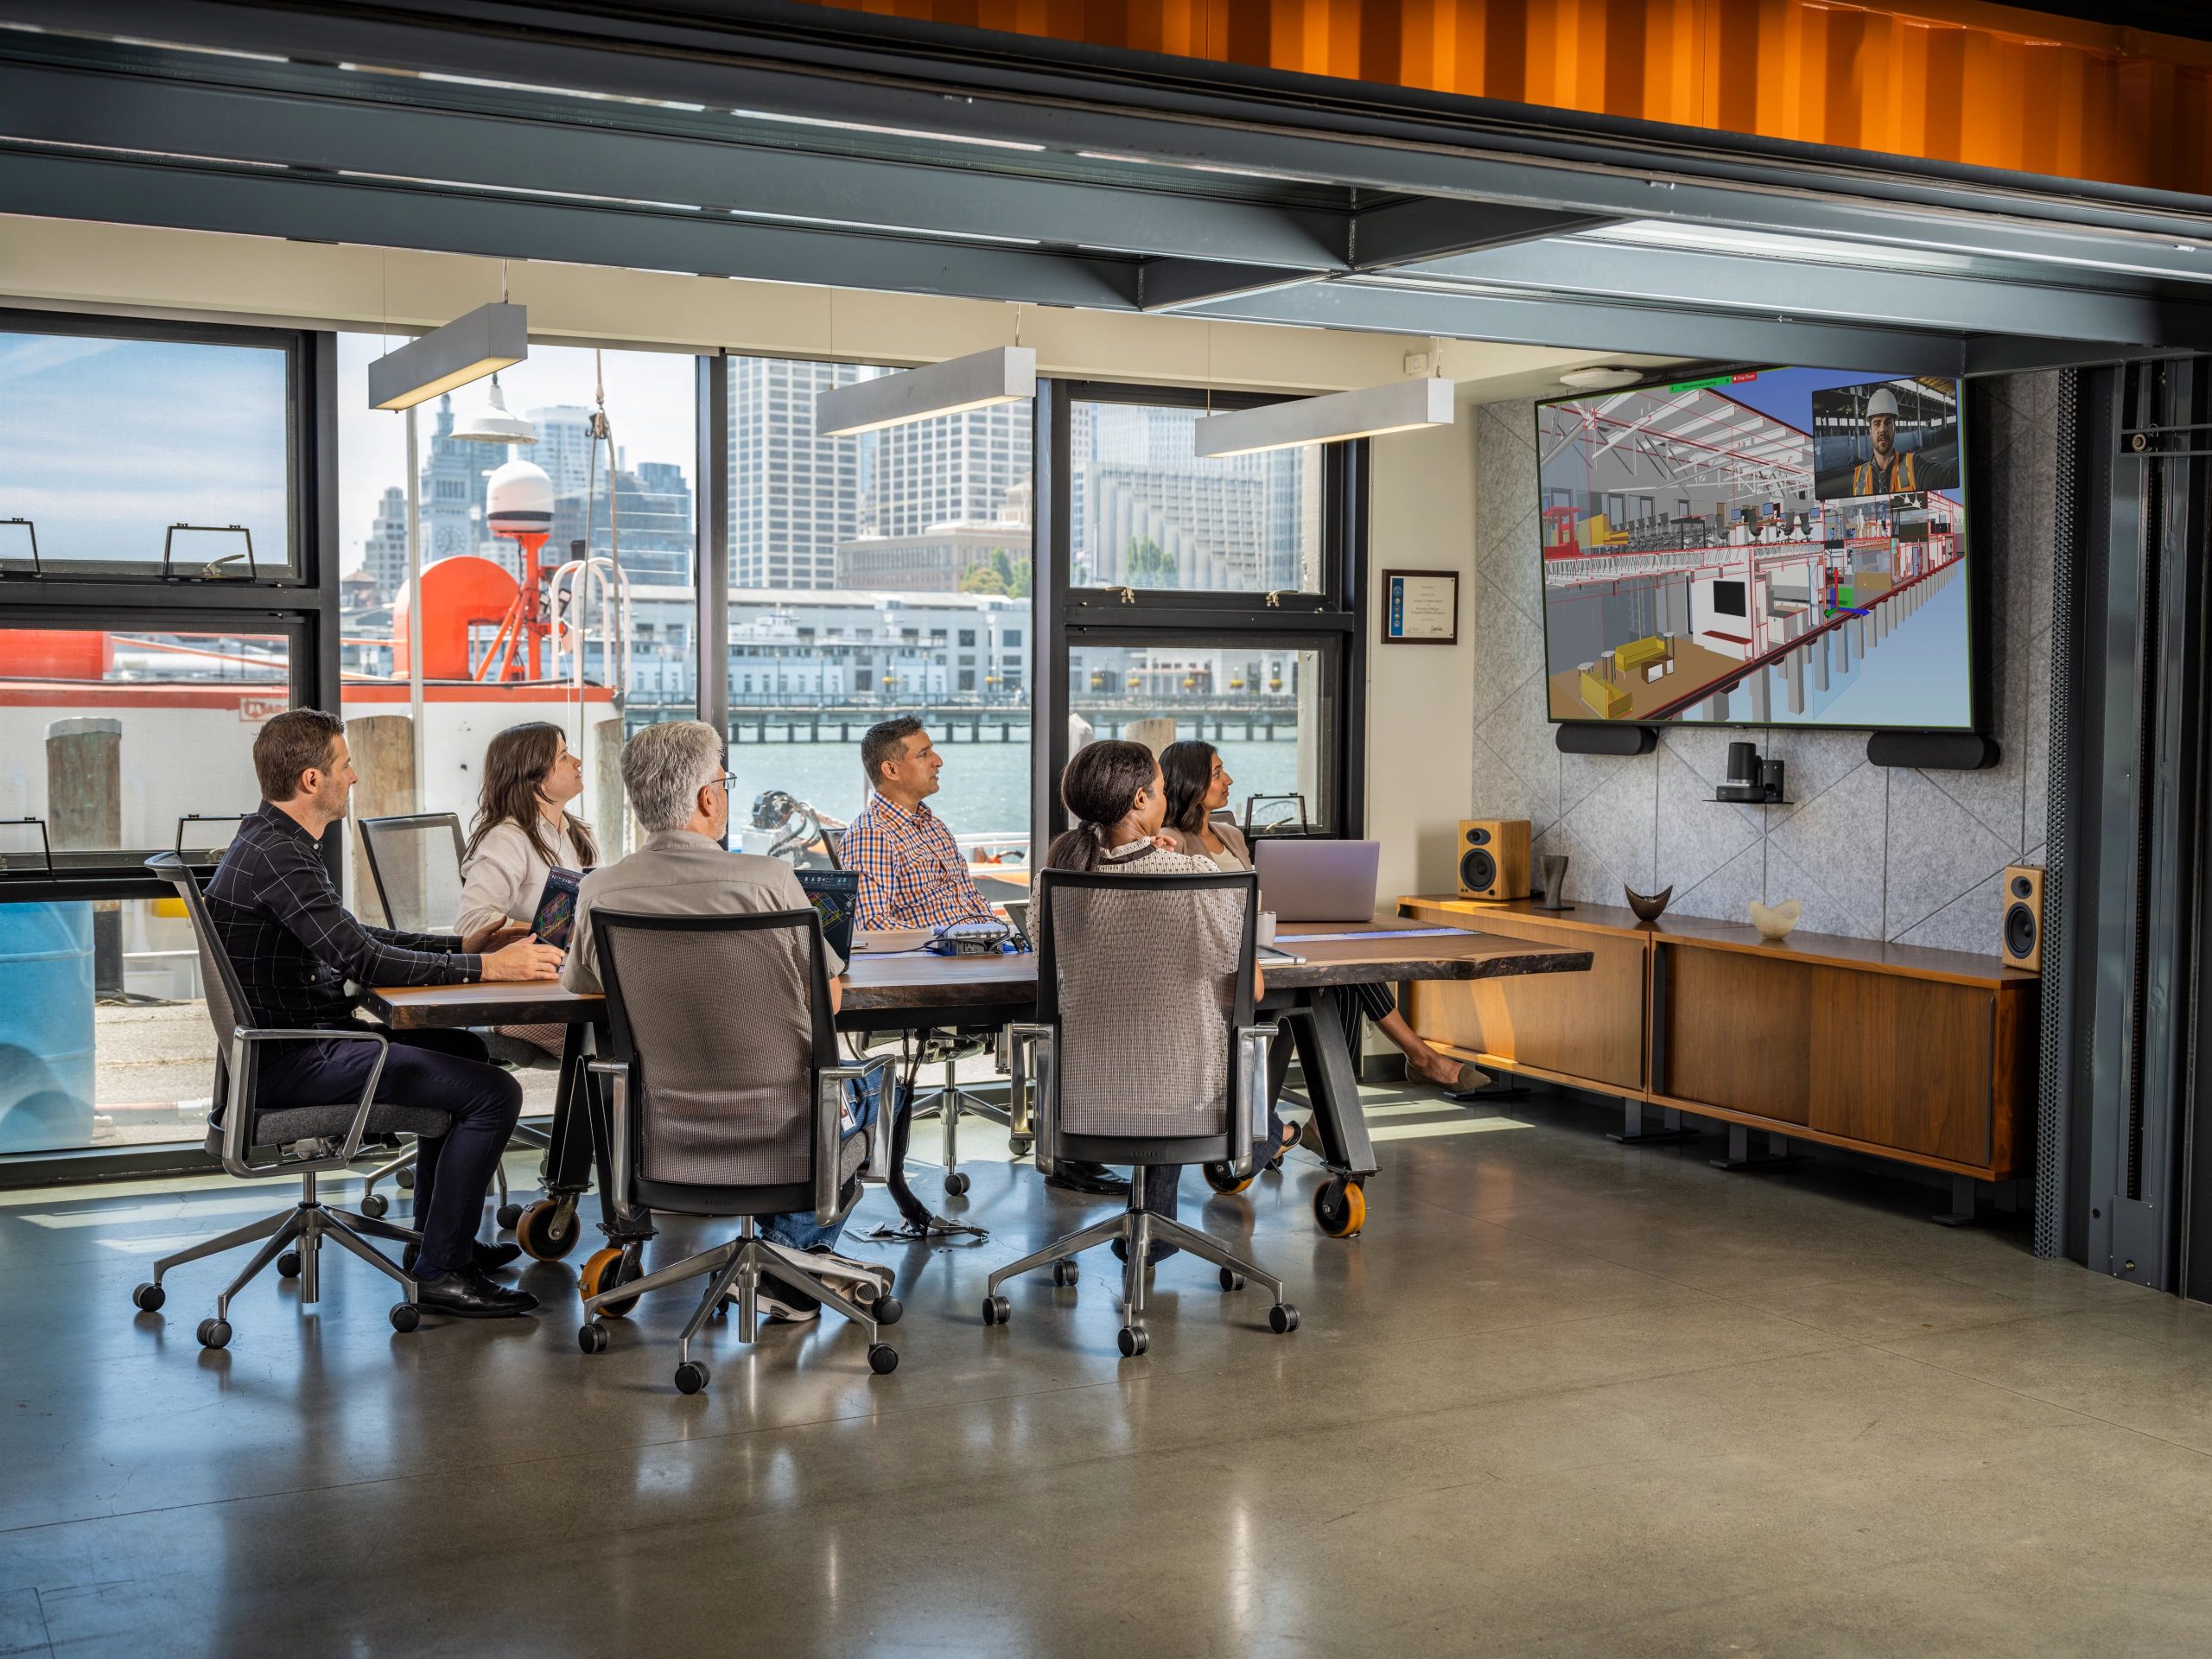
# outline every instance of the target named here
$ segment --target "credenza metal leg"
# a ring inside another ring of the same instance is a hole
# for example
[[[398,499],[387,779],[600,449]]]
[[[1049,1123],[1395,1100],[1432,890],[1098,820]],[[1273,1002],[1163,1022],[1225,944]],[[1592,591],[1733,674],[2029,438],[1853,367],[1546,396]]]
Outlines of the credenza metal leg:
[[[1751,1149],[1752,1131],[1748,1126],[1731,1123],[1728,1127],[1728,1157],[1708,1160],[1713,1166],[1727,1172],[1771,1168],[1795,1161],[1795,1155],[1789,1151],[1787,1136],[1781,1133],[1760,1131],[1767,1143],[1766,1150],[1755,1154]]]
[[[1696,1140],[1697,1131],[1682,1125],[1681,1111],[1673,1108],[1662,1109],[1661,1123],[1654,1128],[1647,1118],[1647,1103],[1633,1097],[1624,1097],[1624,1128],[1618,1132],[1608,1132],[1607,1138],[1623,1145],[1656,1145],[1677,1143]]]
[[[1952,1205],[1950,1211],[1932,1216],[1930,1219],[1938,1224],[1948,1226],[1972,1225],[1978,1218],[1977,1205],[1980,1187],[1984,1185],[1967,1176],[1955,1174],[1950,1179]]]

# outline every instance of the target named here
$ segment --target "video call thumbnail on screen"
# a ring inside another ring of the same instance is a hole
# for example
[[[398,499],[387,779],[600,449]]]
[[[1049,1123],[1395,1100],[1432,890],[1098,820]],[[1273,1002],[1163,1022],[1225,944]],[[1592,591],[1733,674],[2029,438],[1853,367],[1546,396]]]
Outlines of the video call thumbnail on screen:
[[[1551,719],[1963,729],[1974,723],[1959,383],[1955,378],[1776,367],[1539,404],[1536,413],[1548,705]]]

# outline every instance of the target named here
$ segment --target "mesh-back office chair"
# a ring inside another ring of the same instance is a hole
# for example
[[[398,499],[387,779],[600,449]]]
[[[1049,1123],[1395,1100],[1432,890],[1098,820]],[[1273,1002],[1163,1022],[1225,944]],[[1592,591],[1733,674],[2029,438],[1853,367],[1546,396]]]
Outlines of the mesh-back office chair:
[[[1224,1292],[1255,1279],[1271,1292],[1270,1328],[1283,1334],[1298,1327],[1298,1311],[1282,1300],[1281,1282],[1197,1230],[1142,1208],[1145,1166],[1220,1164],[1249,1176],[1262,1157],[1271,1026],[1253,1023],[1256,877],[1249,871],[1208,875],[1147,875],[1043,870],[1030,918],[1039,950],[1035,1023],[1014,1027],[1017,1094],[1033,1055],[1039,1155],[1135,1166],[1128,1209],[991,1273],[982,1307],[986,1325],[1006,1323],[1012,1310],[1000,1287],[1011,1277],[1051,1263],[1056,1285],[1077,1282],[1076,1253],[1119,1237],[1127,1250],[1120,1348],[1125,1357],[1146,1352],[1144,1270],[1152,1242],[1173,1243],[1217,1267]]]
[[[464,883],[462,863],[465,845],[457,816],[448,812],[363,818],[359,823],[372,877],[387,929],[435,935],[449,931],[461,911]],[[416,1154],[412,1149],[369,1172],[364,1181],[362,1207],[369,1216],[384,1216],[389,1202],[374,1189],[386,1176],[411,1189]],[[491,1032],[480,1032],[493,1059],[520,1066],[542,1066],[554,1062],[536,1046]],[[494,1165],[498,1225],[512,1230],[520,1218],[521,1207],[511,1200],[503,1162]],[[550,1135],[535,1127],[518,1123],[510,1141],[543,1150],[550,1147]]]
[[[708,1366],[691,1358],[690,1344],[707,1319],[735,1298],[743,1341],[755,1338],[757,1282],[764,1270],[868,1328],[869,1366],[879,1374],[894,1370],[899,1356],[878,1332],[902,1313],[885,1270],[868,1304],[856,1304],[821,1281],[821,1259],[757,1236],[758,1217],[810,1211],[823,1224],[841,1218],[856,1201],[879,1144],[887,1147],[891,1103],[880,1088],[889,1056],[865,1066],[841,1064],[831,1019],[824,949],[816,912],[804,911],[698,917],[644,916],[595,908],[591,914],[613,1051],[592,1068],[610,1084],[611,1188],[618,1208],[741,1219],[739,1236],[639,1278],[626,1274],[584,1301],[583,1351],[604,1352],[609,1317],[620,1317],[645,1293],[703,1274],[709,1283],[680,1335],[677,1388],[690,1395],[707,1386]],[[865,1133],[840,1136],[848,1084],[877,1072],[879,1120]]]
[[[366,1042],[386,1047],[386,1036],[366,1027],[304,1030],[247,1027],[241,1022],[245,1005],[234,969],[219,944],[194,877],[179,855],[165,852],[146,861],[148,868],[174,886],[187,911],[199,951],[207,1007],[216,1037],[215,1070],[206,1149],[241,1180],[299,1178],[302,1195],[296,1206],[162,1258],[155,1264],[153,1279],[135,1287],[132,1300],[143,1312],[155,1312],[166,1301],[162,1278],[179,1265],[260,1241],[262,1247],[218,1299],[215,1314],[198,1326],[198,1340],[209,1348],[224,1348],[232,1337],[228,1304],[274,1259],[283,1277],[298,1277],[302,1305],[319,1300],[319,1247],[326,1236],[399,1282],[404,1299],[391,1309],[391,1323],[400,1332],[412,1331],[419,1322],[414,1280],[366,1241],[372,1236],[417,1243],[420,1233],[366,1217],[327,1208],[317,1198],[317,1174],[342,1170],[357,1157],[365,1136],[442,1135],[451,1122],[448,1113],[426,1108],[373,1103],[383,1057],[371,1071],[359,1101],[264,1107],[256,1100],[259,1054],[270,1044],[302,1040]]]

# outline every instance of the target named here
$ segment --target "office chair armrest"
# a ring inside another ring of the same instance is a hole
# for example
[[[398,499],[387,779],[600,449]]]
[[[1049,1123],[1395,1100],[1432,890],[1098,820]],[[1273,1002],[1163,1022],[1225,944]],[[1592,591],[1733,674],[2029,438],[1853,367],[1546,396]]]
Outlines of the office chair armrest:
[[[1011,1023],[1007,1028],[1010,1107],[1018,1107],[1028,1089],[1032,1105],[1031,1123],[1034,1137],[1033,1153],[1041,1167],[1050,1167],[1059,1154],[1059,1129],[1057,1092],[1056,1033],[1052,1026],[1034,1023]]]
[[[625,1059],[595,1058],[588,1063],[588,1076],[606,1081],[608,1103],[607,1154],[611,1204],[618,1220],[627,1220],[632,1207],[632,1173],[631,1166],[631,1064]]]
[[[1271,1044],[1278,1034],[1277,1025],[1271,1023],[1237,1027],[1234,1033],[1233,1058],[1234,1062],[1228,1127],[1231,1170],[1239,1176],[1253,1173],[1256,1168],[1258,1147],[1270,1103],[1268,1098]]]
[[[875,1119],[868,1129],[868,1154],[855,1174],[863,1181],[888,1169],[887,1136],[899,1103],[887,1097],[886,1078],[897,1057],[889,1052],[861,1064],[824,1068],[817,1071],[814,1125],[814,1192],[816,1220],[824,1225],[836,1222],[844,1211],[843,1185],[839,1174],[842,1137],[840,1132],[845,1086],[877,1075]]]
[[[232,1173],[264,1173],[283,1164],[280,1152],[277,1166],[253,1166],[249,1160],[257,1088],[258,1048],[264,1045],[290,1041],[365,1041],[375,1044],[378,1049],[336,1162],[349,1163],[357,1156],[390,1044],[386,1033],[366,1027],[319,1029],[238,1027],[233,1029],[231,1073],[236,1084],[223,1124],[223,1162]]]

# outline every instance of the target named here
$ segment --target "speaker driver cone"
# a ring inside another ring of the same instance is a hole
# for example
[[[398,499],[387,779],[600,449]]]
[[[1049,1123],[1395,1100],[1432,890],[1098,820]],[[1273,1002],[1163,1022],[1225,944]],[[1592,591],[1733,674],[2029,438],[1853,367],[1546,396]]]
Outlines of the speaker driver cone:
[[[1495,886],[1497,877],[1497,864],[1493,855],[1479,847],[1468,851],[1460,861],[1459,870],[1462,884],[1469,889],[1478,892],[1486,891]]]
[[[2004,940],[2007,954],[2017,958],[2024,958],[2032,953],[2036,946],[2037,929],[2035,916],[2028,905],[2017,903],[2008,906],[2004,921]]]

